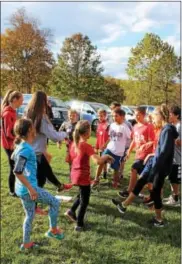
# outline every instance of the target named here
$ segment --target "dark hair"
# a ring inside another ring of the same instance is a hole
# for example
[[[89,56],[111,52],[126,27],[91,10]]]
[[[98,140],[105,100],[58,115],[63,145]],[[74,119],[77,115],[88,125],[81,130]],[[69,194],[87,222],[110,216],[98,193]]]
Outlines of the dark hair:
[[[73,135],[74,142],[77,148],[79,143],[80,137],[80,136],[85,134],[89,131],[91,127],[88,121],[84,120],[80,120],[76,125]]]
[[[28,132],[31,127],[33,127],[33,124],[31,119],[23,118],[20,119],[15,122],[14,129],[15,137],[16,135],[14,143],[17,144],[18,144],[23,140],[21,139],[25,139],[27,136]]]
[[[136,111],[137,111],[142,114],[145,115],[146,115],[146,107],[142,106],[137,106],[135,110]]]
[[[18,98],[22,97],[22,93],[17,91],[12,90],[8,90],[3,99],[2,102],[1,110],[3,110],[5,107],[10,105],[10,103],[12,103],[14,99],[20,99]]]
[[[112,106],[117,107],[121,107],[121,104],[118,102],[115,101],[111,103],[110,108]]]
[[[162,118],[165,122],[169,122],[169,110],[166,104],[163,104],[157,107],[156,108],[156,109],[160,114]]]
[[[180,107],[176,105],[172,105],[170,108],[170,112],[176,116],[179,116],[177,117],[179,121],[180,119],[181,121],[181,108]]]
[[[125,111],[122,109],[117,109],[113,111],[115,112],[113,113],[115,113],[121,116],[125,116]]]
[[[103,113],[103,114],[107,115],[107,113],[105,109],[100,108],[98,111],[98,115],[99,113]]]
[[[44,113],[48,113],[48,110],[47,97],[46,93],[42,91],[38,91],[34,93],[31,100],[28,105],[26,113],[26,117],[31,119],[33,123],[37,133],[41,132],[40,131],[41,123],[41,121],[43,117]]]

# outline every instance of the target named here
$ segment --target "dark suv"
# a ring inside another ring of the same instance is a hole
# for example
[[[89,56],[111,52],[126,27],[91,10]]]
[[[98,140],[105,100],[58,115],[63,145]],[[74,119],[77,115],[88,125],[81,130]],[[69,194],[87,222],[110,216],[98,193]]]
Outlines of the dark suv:
[[[53,117],[52,119],[51,117],[51,121],[56,130],[58,130],[64,121],[66,121],[68,117],[68,111],[69,107],[61,100],[55,97],[48,96],[48,99],[50,103],[52,109]],[[31,99],[32,98],[32,94],[23,94],[24,99],[23,102],[22,106],[19,108],[17,110],[18,117],[22,117],[26,109],[27,105]]]

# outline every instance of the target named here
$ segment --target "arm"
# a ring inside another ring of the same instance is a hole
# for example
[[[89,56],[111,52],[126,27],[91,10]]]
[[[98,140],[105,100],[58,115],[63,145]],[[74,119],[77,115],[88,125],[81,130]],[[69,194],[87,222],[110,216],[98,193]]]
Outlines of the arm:
[[[181,147],[181,140],[179,138],[175,140],[175,145]]]
[[[6,131],[4,131],[7,138],[8,140],[8,138],[12,140],[14,140],[15,136],[13,134],[13,128],[14,124],[13,124],[10,116],[8,115],[3,117],[4,125],[4,130]]]
[[[21,181],[24,186],[25,184],[25,188],[26,186],[29,191],[30,195],[30,196],[32,200],[36,200],[38,198],[38,194],[37,193],[32,187],[24,175],[22,174],[15,173],[15,175],[19,180],[20,181]]]
[[[58,132],[54,129],[53,125],[46,120],[46,118],[43,118],[42,121],[41,125],[40,132],[46,135],[47,137],[48,138],[52,140],[53,142],[57,142],[62,141],[67,137],[67,133],[65,132],[60,131]]]
[[[132,141],[129,148],[127,152],[127,154],[126,158],[128,159],[132,150],[133,150],[135,146],[135,142],[133,139]]]

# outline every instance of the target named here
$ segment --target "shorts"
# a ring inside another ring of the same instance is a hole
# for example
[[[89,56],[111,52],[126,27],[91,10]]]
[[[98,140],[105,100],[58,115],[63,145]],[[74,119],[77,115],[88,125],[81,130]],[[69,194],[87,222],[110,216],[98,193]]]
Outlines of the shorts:
[[[140,175],[140,179],[141,177],[146,179],[148,183],[149,182],[151,183],[153,182],[153,178],[150,177],[150,174],[152,167],[154,157],[150,157],[146,163],[143,170],[142,171]]]
[[[114,162],[111,164],[111,168],[115,170],[119,170],[120,169],[120,165],[122,157],[120,156],[118,156],[112,153],[110,150],[107,149],[103,151],[102,155],[109,155],[113,157],[114,158]]]
[[[181,182],[181,165],[175,164],[173,164],[172,167],[171,171],[168,177],[171,184],[180,184]]]
[[[133,163],[132,168],[133,169],[135,169],[139,175],[141,174],[144,168],[144,164],[142,163],[145,161],[141,160],[137,160]]]

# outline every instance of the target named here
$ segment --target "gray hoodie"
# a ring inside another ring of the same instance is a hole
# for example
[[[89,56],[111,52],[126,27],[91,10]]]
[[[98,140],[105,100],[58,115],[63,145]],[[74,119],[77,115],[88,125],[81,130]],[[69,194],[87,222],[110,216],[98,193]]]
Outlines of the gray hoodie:
[[[53,142],[57,142],[62,141],[67,137],[67,133],[65,132],[57,132],[46,116],[44,116],[41,122],[40,133],[36,135],[36,137],[32,145],[33,149],[34,149],[35,153],[43,153],[46,151],[47,143],[47,139],[49,139],[53,141]]]

